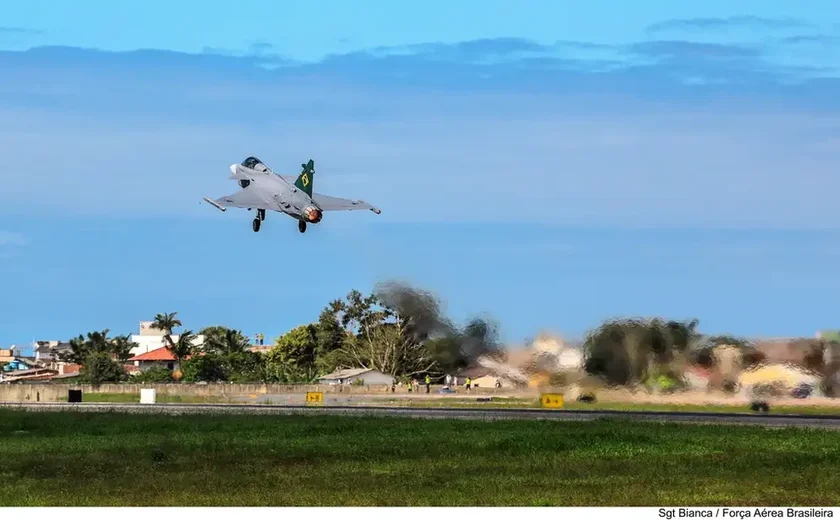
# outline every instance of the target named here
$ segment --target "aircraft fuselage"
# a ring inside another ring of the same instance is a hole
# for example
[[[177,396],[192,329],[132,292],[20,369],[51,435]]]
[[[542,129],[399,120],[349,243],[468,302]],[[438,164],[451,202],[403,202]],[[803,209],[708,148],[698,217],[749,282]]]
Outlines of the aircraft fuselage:
[[[267,207],[274,211],[286,214],[302,222],[315,224],[321,221],[323,215],[322,211],[309,195],[301,190],[281,176],[269,170],[261,171],[249,168],[239,164],[230,165],[232,175],[237,181],[240,187],[254,190],[253,193],[263,201]]]

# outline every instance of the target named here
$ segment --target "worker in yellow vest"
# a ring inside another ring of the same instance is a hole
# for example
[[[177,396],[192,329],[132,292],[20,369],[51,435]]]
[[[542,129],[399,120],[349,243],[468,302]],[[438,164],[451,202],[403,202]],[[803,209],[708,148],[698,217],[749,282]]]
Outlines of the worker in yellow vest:
[[[471,386],[471,382],[472,382],[470,377],[467,377],[466,379],[466,383],[465,385],[467,390],[470,390]]]
[[[425,379],[426,391],[427,394],[430,393],[430,385],[431,381],[429,375],[426,375]]]

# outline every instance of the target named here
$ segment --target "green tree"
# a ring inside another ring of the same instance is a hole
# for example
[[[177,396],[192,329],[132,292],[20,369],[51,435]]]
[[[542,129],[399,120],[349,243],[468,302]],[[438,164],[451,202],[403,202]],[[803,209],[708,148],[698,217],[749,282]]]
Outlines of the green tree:
[[[263,362],[265,378],[267,382],[284,384],[298,384],[311,383],[317,380],[319,374],[318,369],[314,366],[300,366],[284,362],[280,354],[269,352],[264,357]]]
[[[296,327],[287,332],[276,339],[275,345],[271,351],[283,362],[301,367],[310,367],[314,365],[318,344],[318,328],[316,324],[309,324]]]
[[[130,340],[130,335],[122,335],[116,337],[111,340],[112,346],[111,350],[112,352],[120,363],[124,363],[132,357],[131,350],[139,346],[137,343]]]
[[[434,362],[420,343],[410,336],[407,318],[398,311],[382,306],[375,295],[365,297],[355,290],[350,292],[341,323],[353,333],[353,337],[344,343],[342,350],[355,367],[372,368],[391,375],[410,375],[419,374],[434,367]]]
[[[218,382],[227,380],[227,375],[224,365],[224,360],[217,354],[211,352],[203,355],[193,357],[183,363],[181,370],[184,382]]]
[[[441,318],[437,300],[430,294],[397,284],[380,284],[372,294],[364,297],[359,291],[351,290],[343,304],[335,305],[340,311],[340,322],[348,334],[342,344],[341,351],[343,355],[342,363],[357,367],[373,368],[387,374],[410,376],[425,374],[435,370],[437,363],[426,343],[438,335],[444,335],[452,331],[451,325]]]
[[[332,300],[324,310],[320,313],[316,331],[317,345],[318,350],[322,353],[329,352],[341,348],[346,338],[346,333],[345,329],[340,322],[340,316],[343,316],[343,311],[345,307],[344,302],[340,300]]]
[[[118,382],[124,380],[127,376],[122,366],[114,360],[112,355],[107,352],[99,351],[101,352],[91,352],[85,359],[80,372],[82,379],[94,385],[111,382]]]
[[[71,350],[61,355],[63,360],[75,364],[83,365],[90,355],[94,353],[110,352],[110,348],[107,337],[109,331],[106,329],[102,331],[95,331],[87,333],[86,337],[80,334],[77,338],[72,338],[69,342]]]
[[[130,350],[138,346],[137,343],[130,341],[130,336],[118,336],[114,338],[108,338],[109,329],[99,331],[88,332],[85,336],[81,335],[69,341],[71,347],[70,351],[62,355],[62,360],[72,363],[82,365],[87,361],[91,354],[103,354],[107,355],[113,359],[122,363],[131,357]]]
[[[587,332],[584,342],[585,358],[584,366],[587,373],[603,377],[607,382],[617,385],[626,385],[639,380],[641,375],[636,369],[625,342],[625,324],[618,321],[610,321],[602,324],[597,328]]]
[[[482,355],[495,352],[498,348],[497,328],[486,319],[474,318],[461,331],[442,314],[438,299],[430,293],[394,281],[377,285],[372,294],[366,296],[357,290],[351,290],[344,299],[331,302],[320,314],[316,336],[315,365],[322,374],[337,368],[361,367],[371,368],[393,375],[407,377],[429,374],[433,377],[468,365]]]
[[[342,325],[340,320],[343,312],[344,302],[340,300],[334,300],[320,313],[316,331],[316,342],[315,363],[318,371],[322,374],[330,373],[347,362],[343,349],[348,338],[348,333]]]
[[[223,359],[223,368],[228,381],[236,383],[245,383],[266,382],[266,363],[263,355],[247,350],[227,354]]]
[[[198,334],[204,336],[205,343],[214,344],[224,342],[227,334],[232,330],[227,327],[218,325],[206,327],[200,330]],[[249,343],[247,338],[239,332],[239,334],[244,340],[244,341]]]
[[[584,342],[585,360],[585,370],[590,374],[602,377],[612,385],[633,385],[643,382],[649,382],[660,376],[673,378],[679,370],[675,370],[674,362],[682,362],[688,358],[690,349],[694,348],[700,336],[696,333],[697,321],[680,322],[658,318],[647,319],[635,318],[607,321],[587,334]]]
[[[179,335],[178,340],[170,345],[169,349],[175,357],[179,365],[194,353],[194,344],[196,336],[191,330],[187,330]]]
[[[130,377],[130,381],[138,383],[170,383],[175,382],[171,371],[164,367],[154,366]]]
[[[70,340],[71,350],[62,355],[62,360],[81,365],[80,375],[83,380],[95,385],[107,382],[115,382],[124,380],[127,376],[121,364],[130,357],[130,350],[138,345],[128,338],[128,336],[108,337],[109,330],[88,332],[85,336],[81,335]]]
[[[343,300],[339,299],[329,303],[319,316],[316,335],[317,339],[317,345],[315,359],[316,372],[321,375],[333,372],[337,369],[357,366],[357,363],[349,353],[349,346],[355,339],[355,333],[350,329],[351,321],[345,314],[347,305]],[[357,301],[362,301],[361,295],[358,291]]]
[[[266,377],[269,381],[281,383],[305,383],[312,382],[318,375],[316,360],[318,348],[318,324],[307,324],[295,328],[282,335],[275,340],[275,345],[266,355],[264,360],[266,373]]]
[[[265,366],[261,355],[250,351],[250,341],[239,330],[218,326],[204,328],[202,332],[205,336],[203,350],[204,354],[213,355],[207,363],[203,365],[204,374],[217,380],[226,380],[240,383],[265,381]]]
[[[171,347],[173,346],[172,333],[175,328],[182,326],[182,322],[177,317],[177,312],[171,313],[160,313],[156,315],[151,326],[163,332],[166,343]]]
[[[220,328],[214,330],[210,335],[205,337],[203,351],[215,353],[221,356],[248,351],[250,347],[250,341],[239,331],[234,329]]]

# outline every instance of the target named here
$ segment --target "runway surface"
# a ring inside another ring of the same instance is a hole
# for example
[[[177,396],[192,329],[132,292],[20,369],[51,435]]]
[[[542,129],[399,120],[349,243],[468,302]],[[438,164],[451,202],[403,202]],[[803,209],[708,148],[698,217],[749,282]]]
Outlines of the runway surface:
[[[385,416],[440,419],[503,420],[520,419],[533,420],[581,421],[602,419],[713,424],[756,425],[774,427],[813,427],[833,429],[840,429],[840,415],[809,415],[687,412],[647,412],[635,411],[516,409],[422,408],[363,406],[301,406],[230,404],[197,404],[163,403],[153,404],[121,403],[36,403],[2,402],[0,407],[33,411],[62,411],[148,413],[160,413],[173,415],[207,413],[218,414],[259,414],[284,415],[307,414],[355,416]]]

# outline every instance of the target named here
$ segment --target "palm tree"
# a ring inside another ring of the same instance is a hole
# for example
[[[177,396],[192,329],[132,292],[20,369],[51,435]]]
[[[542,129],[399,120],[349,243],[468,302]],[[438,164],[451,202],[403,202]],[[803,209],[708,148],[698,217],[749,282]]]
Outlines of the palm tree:
[[[125,375],[124,369],[114,360],[123,361],[129,357],[131,348],[137,345],[130,341],[128,335],[112,339],[108,338],[109,329],[99,331],[88,332],[86,336],[81,335],[70,340],[71,352],[60,355],[62,360],[77,364],[82,365],[82,376],[90,382],[97,384],[108,381],[120,381]]]
[[[240,331],[233,329],[225,329],[223,332],[206,337],[205,342],[205,351],[214,352],[221,355],[227,355],[247,351],[250,345],[248,338],[243,335]]]
[[[107,336],[110,330],[88,332],[86,336],[80,335],[70,340],[71,350],[63,355],[61,360],[76,364],[84,364],[84,362],[90,354],[105,352],[113,352]]]
[[[203,336],[206,342],[211,341],[212,338],[219,338],[223,337],[228,328],[223,326],[218,325],[214,325],[205,327],[198,332],[199,335]]]
[[[180,367],[181,362],[193,353],[193,344],[197,336],[190,330],[186,330],[179,336],[178,341],[173,344],[169,347],[176,359]]]
[[[173,348],[174,346],[171,336],[174,328],[182,326],[182,322],[176,318],[177,312],[171,313],[161,313],[157,314],[151,326],[164,332],[164,339],[170,348]]]
[[[111,350],[119,362],[123,363],[131,357],[131,350],[139,345],[135,342],[131,341],[129,335],[122,335],[114,338],[110,341],[111,345]]]

